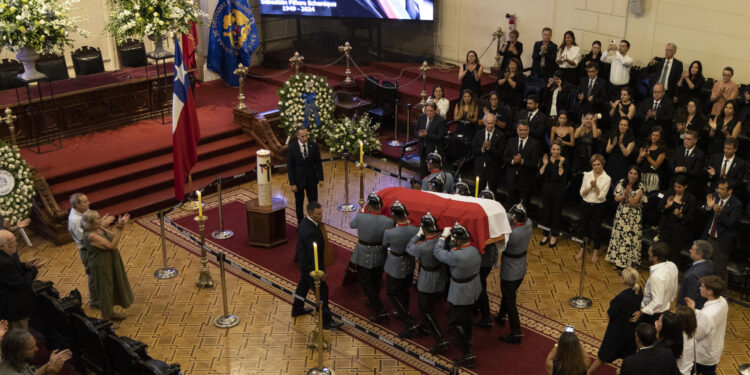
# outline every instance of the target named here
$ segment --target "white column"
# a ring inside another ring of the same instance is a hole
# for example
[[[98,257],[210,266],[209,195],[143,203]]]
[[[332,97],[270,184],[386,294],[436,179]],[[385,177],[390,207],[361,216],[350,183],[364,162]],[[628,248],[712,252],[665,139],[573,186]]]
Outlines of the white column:
[[[269,150],[261,149],[256,152],[257,160],[256,162],[257,166],[258,197],[258,206],[271,206],[272,202],[272,194],[270,152]]]

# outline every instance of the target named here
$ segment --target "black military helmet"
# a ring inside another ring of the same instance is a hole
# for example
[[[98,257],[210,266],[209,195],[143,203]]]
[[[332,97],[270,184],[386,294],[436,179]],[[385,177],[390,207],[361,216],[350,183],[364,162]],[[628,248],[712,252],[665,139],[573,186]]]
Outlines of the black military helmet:
[[[460,176],[458,180],[454,185],[454,194],[465,196],[471,196],[471,190],[467,184],[461,180]]]
[[[367,204],[370,208],[375,209],[381,209],[383,204],[382,199],[376,192],[373,192],[368,195],[367,202]]]
[[[431,215],[429,211],[423,216],[422,215],[420,226],[423,230],[425,232],[435,233],[438,232],[438,226],[435,218]]]
[[[445,182],[444,178],[442,174],[437,174],[429,181],[430,191],[437,192],[443,192],[444,188]]]
[[[428,169],[430,164],[439,169],[442,168],[442,163],[443,163],[441,155],[437,152],[437,149],[431,153],[427,155],[426,160],[426,164],[428,164]]]
[[[479,197],[481,198],[493,200],[495,199],[494,193],[490,190],[489,186],[487,185],[484,190],[483,190],[479,193]]]
[[[521,202],[511,207],[509,211],[509,218],[511,222],[515,219],[516,221],[521,223],[525,223],[527,219],[527,214],[521,200]]]
[[[396,219],[403,219],[407,218],[409,214],[405,206],[397,199],[396,199],[390,208],[391,216]]]
[[[468,230],[463,226],[456,222],[451,230],[451,235],[454,239],[456,241],[459,243],[465,243],[469,241],[470,236]]]

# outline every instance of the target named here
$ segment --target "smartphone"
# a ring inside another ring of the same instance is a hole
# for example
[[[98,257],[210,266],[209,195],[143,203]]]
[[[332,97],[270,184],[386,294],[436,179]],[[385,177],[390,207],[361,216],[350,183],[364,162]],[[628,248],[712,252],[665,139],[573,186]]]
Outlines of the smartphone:
[[[565,328],[565,332],[573,333],[574,331],[574,327],[571,325],[567,325]]]

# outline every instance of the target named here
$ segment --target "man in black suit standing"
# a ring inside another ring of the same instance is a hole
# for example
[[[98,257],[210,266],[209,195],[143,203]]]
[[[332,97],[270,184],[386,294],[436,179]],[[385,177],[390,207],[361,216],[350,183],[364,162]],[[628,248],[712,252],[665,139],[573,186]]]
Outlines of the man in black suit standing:
[[[486,113],[483,119],[485,130],[476,132],[472,144],[472,152],[474,156],[474,175],[480,177],[480,187],[489,186],[490,191],[496,194],[497,184],[498,178],[501,170],[503,153],[506,141],[505,137],[503,133],[495,129],[496,117],[490,113]]]
[[[636,137],[639,139],[646,139],[650,134],[652,128],[659,125],[662,129],[662,136],[665,140],[669,140],[673,139],[674,130],[672,124],[674,113],[674,105],[672,101],[665,98],[665,92],[664,85],[658,83],[653,86],[652,93],[652,97],[646,99],[637,107],[636,118],[641,122],[640,126],[636,129]]]
[[[524,119],[529,126],[529,135],[540,144],[546,144],[544,141],[544,136],[550,132],[547,129],[547,117],[543,112],[539,110],[539,97],[536,95],[529,95],[526,101],[528,107],[519,114],[519,122]]]
[[[508,184],[509,200],[508,204],[513,205],[522,200],[524,204],[528,207],[533,186],[533,181],[537,171],[537,165],[541,156],[541,152],[539,144],[533,138],[529,137],[529,124],[524,120],[520,120],[517,129],[517,136],[510,139],[506,144],[503,156],[506,167],[506,181]]]
[[[306,192],[308,202],[316,202],[318,198],[318,187],[321,186],[324,178],[320,152],[318,146],[315,142],[308,142],[309,138],[308,129],[300,127],[296,130],[297,142],[292,142],[288,147],[286,152],[288,176],[290,185],[295,197],[295,206],[297,221],[301,222],[303,218],[304,197]]]
[[[635,338],[638,349],[638,353],[625,358],[622,363],[620,375],[680,375],[674,355],[670,349],[666,347],[656,346],[657,336],[655,328],[653,325],[646,323],[640,323],[636,328]]]
[[[736,138],[727,138],[724,143],[724,152],[712,155],[709,161],[707,171],[709,186],[709,193],[713,192],[717,187],[717,182],[722,178],[730,179],[736,182],[742,182],[743,180],[746,167],[746,162],[737,156],[736,152],[738,148],[738,142]]]
[[[731,253],[734,249],[738,238],[738,225],[740,217],[742,213],[742,204],[738,198],[733,195],[733,181],[722,178],[718,182],[715,194],[709,194],[706,199],[706,208],[710,214],[709,219],[703,232],[702,239],[708,240],[711,244],[713,248],[713,257],[715,273],[726,283],[727,277],[727,264]]]
[[[694,241],[689,253],[690,257],[693,262],[690,268],[685,272],[681,286],[680,286],[677,298],[677,304],[686,304],[686,297],[695,301],[695,309],[702,309],[707,299],[700,294],[700,279],[706,276],[713,275],[714,271],[713,263],[710,258],[712,257],[712,245],[707,241],[701,240]]]
[[[444,118],[436,115],[437,105],[432,101],[428,101],[424,109],[424,113],[418,119],[415,131],[416,135],[419,139],[418,143],[420,160],[420,177],[424,178],[428,173],[426,162],[427,155],[435,151],[443,157],[445,157],[444,148],[444,143],[447,127]]]
[[[300,280],[296,289],[291,313],[293,317],[310,314],[313,310],[304,306],[304,300],[307,296],[308,292],[314,285],[314,280],[309,273],[314,270],[315,261],[314,256],[314,244],[317,244],[317,252],[319,269],[325,271],[324,257],[325,245],[325,240],[321,229],[323,214],[322,206],[318,202],[312,201],[307,204],[307,216],[300,221],[298,232],[298,241],[296,246],[298,265],[301,273]],[[331,315],[328,303],[329,289],[324,278],[320,285],[320,299],[323,311],[323,328],[328,330],[340,327],[343,323],[338,321],[334,321]]]
[[[558,47],[555,43],[551,41],[552,29],[546,26],[542,31],[542,40],[535,42],[532,54],[532,68],[531,75],[547,80],[557,68],[556,59]]]
[[[605,114],[607,112],[604,107],[607,97],[607,81],[598,77],[598,63],[591,61],[586,64],[586,70],[587,76],[581,79],[578,86],[579,116],[589,113],[600,113]]]
[[[0,320],[8,320],[10,328],[28,328],[28,321],[33,312],[35,294],[32,288],[32,284],[38,273],[38,269],[46,263],[38,258],[34,258],[26,262],[21,262],[16,249],[16,239],[12,232],[0,228]]]
[[[671,175],[669,186],[672,186],[676,177],[682,175],[688,177],[688,191],[698,198],[704,195],[705,182],[704,177],[704,153],[696,146],[698,139],[698,133],[694,130],[690,129],[685,131],[683,140],[683,144],[674,149],[671,156],[668,159],[668,169]]]
[[[680,79],[683,72],[683,66],[682,62],[674,57],[677,48],[675,44],[670,42],[665,46],[665,55],[663,58],[659,57],[654,57],[649,63],[645,70],[650,74],[650,83],[652,87],[656,84],[663,84],[666,91],[665,99],[675,103],[678,101],[677,92],[677,84]]]

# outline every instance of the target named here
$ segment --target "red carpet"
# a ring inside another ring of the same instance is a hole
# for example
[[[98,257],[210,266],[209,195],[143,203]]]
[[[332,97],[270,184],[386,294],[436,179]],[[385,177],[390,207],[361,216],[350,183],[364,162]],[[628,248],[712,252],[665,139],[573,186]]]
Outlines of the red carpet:
[[[524,343],[519,346],[499,343],[498,336],[507,332],[508,328],[494,328],[489,331],[475,329],[473,335],[474,350],[478,356],[478,367],[470,373],[489,374],[539,374],[544,372],[543,365],[546,355],[564,328],[564,324],[550,320],[528,309],[520,308],[521,317],[524,328]],[[220,251],[227,251],[229,259],[274,282],[293,290],[299,277],[298,267],[292,261],[297,240],[294,214],[293,209],[287,208],[287,244],[271,249],[254,248],[247,245],[246,216],[244,201],[256,197],[255,193],[244,190],[238,190],[224,194],[224,208],[225,222],[231,223],[236,236],[220,242],[211,240],[207,246]],[[458,355],[458,351],[454,346],[448,356],[434,357],[426,351],[433,344],[430,336],[411,340],[398,339],[397,334],[404,326],[393,318],[386,326],[373,325],[367,319],[370,313],[364,305],[364,298],[358,284],[341,287],[341,282],[356,238],[330,225],[328,231],[336,261],[334,265],[328,268],[331,306],[333,311],[370,330],[450,368],[450,359]],[[440,373],[437,369],[396,350],[374,338],[368,336],[346,325],[345,331],[425,373]],[[197,233],[197,226],[191,215],[180,212],[172,212],[170,218],[193,234]],[[219,227],[215,199],[208,199],[206,232],[209,233]],[[168,224],[170,240],[197,254],[198,248]],[[238,275],[290,303],[291,297],[248,275]],[[448,337],[452,337],[452,333],[447,324],[447,303],[442,303],[437,306],[436,316]],[[158,234],[158,222],[154,214],[138,220],[139,224]],[[589,353],[595,353],[600,342],[592,337],[581,335],[580,337]],[[492,293],[490,297],[492,310],[497,312],[500,297]],[[605,374],[614,374],[614,367],[606,366],[598,373]],[[416,290],[412,290],[412,311],[416,312]],[[387,296],[382,292],[382,300],[388,306]]]

